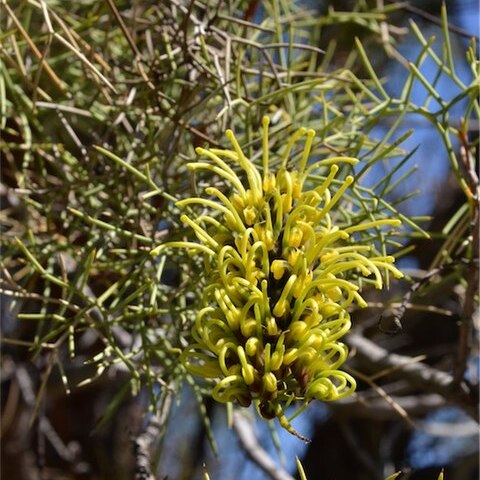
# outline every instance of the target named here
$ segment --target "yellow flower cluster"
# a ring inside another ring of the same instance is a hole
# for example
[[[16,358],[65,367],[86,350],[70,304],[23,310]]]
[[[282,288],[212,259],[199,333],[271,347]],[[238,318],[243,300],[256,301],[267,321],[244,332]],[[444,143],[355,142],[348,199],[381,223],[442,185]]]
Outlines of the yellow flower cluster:
[[[332,221],[331,212],[354,181],[351,175],[341,180],[335,179],[341,163],[355,164],[358,160],[347,157],[329,158],[308,166],[308,160],[315,132],[302,128],[292,135],[280,156],[272,163],[269,158],[268,117],[263,117],[262,172],[245,156],[232,131],[225,132],[234,150],[196,148],[197,153],[207,160],[188,164],[191,170],[207,170],[218,181],[220,176],[228,185],[229,195],[212,186],[205,189],[207,197],[188,198],[177,203],[181,208],[200,205],[204,209],[198,217],[182,215],[182,221],[192,228],[199,242],[174,242],[155,248],[154,255],[167,246],[195,249],[206,255],[206,284],[203,295],[203,308],[198,312],[192,334],[194,342],[183,351],[182,362],[190,372],[203,378],[214,379],[213,398],[220,402],[235,402],[246,407],[253,401],[264,418],[278,418],[282,426],[297,436],[283,412],[294,400],[301,400],[306,404],[312,400],[332,401],[346,396],[354,391],[356,384],[352,377],[339,369],[347,357],[347,347],[338,340],[349,331],[351,324],[348,308],[353,302],[366,307],[355,278],[374,276],[377,289],[383,286],[381,270],[389,270],[396,277],[403,276],[393,265],[393,256],[374,256],[372,245],[359,245],[349,240],[352,233],[388,225],[399,226],[398,219],[383,219],[340,228]],[[287,169],[293,147],[301,137],[307,137],[296,169]],[[311,173],[326,170],[322,183],[306,188]],[[237,164],[245,172],[245,182],[234,171],[231,164]],[[271,172],[271,164],[279,165]]]

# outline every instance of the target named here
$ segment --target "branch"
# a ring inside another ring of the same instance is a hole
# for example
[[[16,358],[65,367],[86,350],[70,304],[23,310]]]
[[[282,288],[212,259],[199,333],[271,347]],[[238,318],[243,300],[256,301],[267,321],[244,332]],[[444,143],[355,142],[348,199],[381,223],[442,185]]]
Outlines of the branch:
[[[366,399],[361,395],[357,397],[351,397],[340,402],[334,402],[329,405],[331,409],[343,416],[358,418],[363,418],[379,420],[385,420],[398,419],[398,413],[382,398]],[[402,396],[391,396],[393,401],[410,416],[421,416],[433,410],[447,405],[445,398],[441,395],[432,393],[430,394],[425,394]]]
[[[274,480],[294,480],[294,477],[277,465],[267,452],[262,447],[258,442],[251,424],[245,416],[237,411],[233,411],[233,426],[239,438],[240,442],[248,457]]]
[[[171,392],[167,391],[160,411],[150,417],[145,431],[134,440],[135,464],[135,480],[155,480],[155,475],[151,472],[153,446],[163,435],[166,424],[172,403],[173,397]]]
[[[440,394],[446,399],[459,406],[467,413],[478,422],[479,418],[478,406],[478,392],[470,388],[465,382],[457,383],[451,374],[438,370],[420,362],[412,363],[411,358],[389,352],[368,339],[352,331],[347,338],[347,343],[356,350],[356,355],[359,360],[376,370],[393,369],[412,385],[428,392]]]
[[[479,272],[479,258],[478,254],[480,247],[480,185],[478,176],[475,169],[475,161],[471,153],[472,149],[468,142],[466,132],[460,131],[460,140],[462,145],[461,152],[461,157],[465,172],[464,177],[470,193],[469,201],[471,209],[470,238],[471,240],[471,256],[466,277],[467,284],[465,294],[465,298],[462,315],[460,320],[459,341],[459,345],[455,375],[455,379],[460,383],[465,373],[469,353],[471,350],[473,338],[472,331],[473,316],[476,308],[475,296],[478,290]]]

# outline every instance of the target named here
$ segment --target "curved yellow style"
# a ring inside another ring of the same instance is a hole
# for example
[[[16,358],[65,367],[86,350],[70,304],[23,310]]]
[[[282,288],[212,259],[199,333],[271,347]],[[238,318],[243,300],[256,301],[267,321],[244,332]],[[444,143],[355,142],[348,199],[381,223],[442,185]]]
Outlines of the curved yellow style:
[[[375,288],[383,288],[382,274],[387,270],[398,278],[403,274],[393,266],[393,256],[376,256],[373,246],[360,244],[350,238],[353,233],[401,224],[398,219],[368,219],[368,222],[339,227],[332,216],[355,179],[351,176],[337,178],[341,164],[351,165],[359,161],[350,157],[336,157],[308,165],[315,132],[302,128],[293,134],[274,163],[269,152],[268,117],[263,117],[262,169],[246,157],[231,129],[226,134],[233,146],[232,150],[196,148],[205,161],[189,164],[192,170],[207,170],[216,184],[205,189],[205,197],[188,198],[177,203],[180,207],[199,205],[203,209],[197,218],[183,214],[181,218],[192,230],[200,243],[174,242],[156,248],[154,254],[168,246],[193,249],[208,257],[203,303],[192,333],[194,343],[185,349],[181,359],[189,372],[214,381],[213,397],[220,402],[236,402],[245,407],[253,401],[261,415],[267,418],[278,418],[282,426],[299,437],[285,417],[285,407],[297,399],[307,403],[313,400],[332,401],[345,397],[355,391],[356,381],[340,368],[347,358],[347,347],[339,340],[350,330],[351,322],[348,308],[353,304],[367,306],[359,293],[359,279],[371,276]],[[298,168],[288,169],[292,150],[301,137],[306,137],[303,154],[298,155]],[[311,186],[310,173],[324,170],[323,182]],[[235,164],[244,171],[244,175],[235,174]],[[228,186],[220,192],[218,178]]]

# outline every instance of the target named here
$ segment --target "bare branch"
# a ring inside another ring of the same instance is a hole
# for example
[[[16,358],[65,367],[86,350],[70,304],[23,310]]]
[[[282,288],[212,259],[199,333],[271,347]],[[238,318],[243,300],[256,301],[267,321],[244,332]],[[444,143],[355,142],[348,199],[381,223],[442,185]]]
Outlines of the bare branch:
[[[461,157],[465,172],[465,179],[469,189],[471,198],[469,200],[471,211],[470,233],[471,237],[471,256],[466,277],[467,285],[465,293],[465,298],[462,315],[460,320],[459,341],[457,361],[455,371],[455,378],[458,383],[462,380],[467,364],[468,355],[473,341],[472,334],[472,329],[473,317],[476,307],[475,296],[478,291],[479,271],[479,260],[478,253],[480,246],[480,192],[479,179],[475,169],[475,162],[469,147],[466,133],[461,131],[460,138],[462,144]]]
[[[438,370],[420,362],[416,363],[412,363],[410,357],[390,353],[370,340],[357,333],[353,332],[348,335],[347,342],[350,346],[356,349],[356,356],[363,363],[376,370],[391,368],[395,369],[395,375],[400,375],[412,385],[432,393],[438,393],[448,400],[463,408],[471,417],[478,421],[479,417],[478,406],[478,392],[473,391],[465,382],[458,384],[451,374]]]
[[[135,480],[155,480],[155,476],[152,472],[152,455],[155,445],[163,435],[171,407],[173,398],[173,394],[169,391],[165,390],[166,392],[162,406],[160,410],[156,415],[152,415],[144,432],[139,435],[134,441],[134,448],[136,460],[135,463]]]
[[[238,411],[234,411],[233,416],[233,422],[234,428],[239,438],[240,442],[248,457],[274,480],[295,480],[292,476],[278,465],[274,461],[258,442],[251,424],[245,416]]]
[[[330,404],[330,408],[343,416],[361,418],[375,419],[376,421],[383,420],[398,419],[398,413],[383,398],[365,399],[361,394],[354,397]],[[423,415],[437,408],[443,407],[447,404],[443,396],[438,394],[433,393],[431,394],[425,394],[402,396],[391,396],[392,400],[397,404],[412,417]]]

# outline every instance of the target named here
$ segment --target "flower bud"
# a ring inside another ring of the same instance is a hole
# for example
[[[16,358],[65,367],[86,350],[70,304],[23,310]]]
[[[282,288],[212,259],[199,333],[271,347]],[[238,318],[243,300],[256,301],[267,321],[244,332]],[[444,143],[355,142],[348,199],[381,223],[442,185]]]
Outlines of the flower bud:
[[[268,373],[265,373],[262,379],[263,385],[266,391],[269,392],[275,392],[277,389],[277,380],[274,374],[270,372],[266,372]]]

